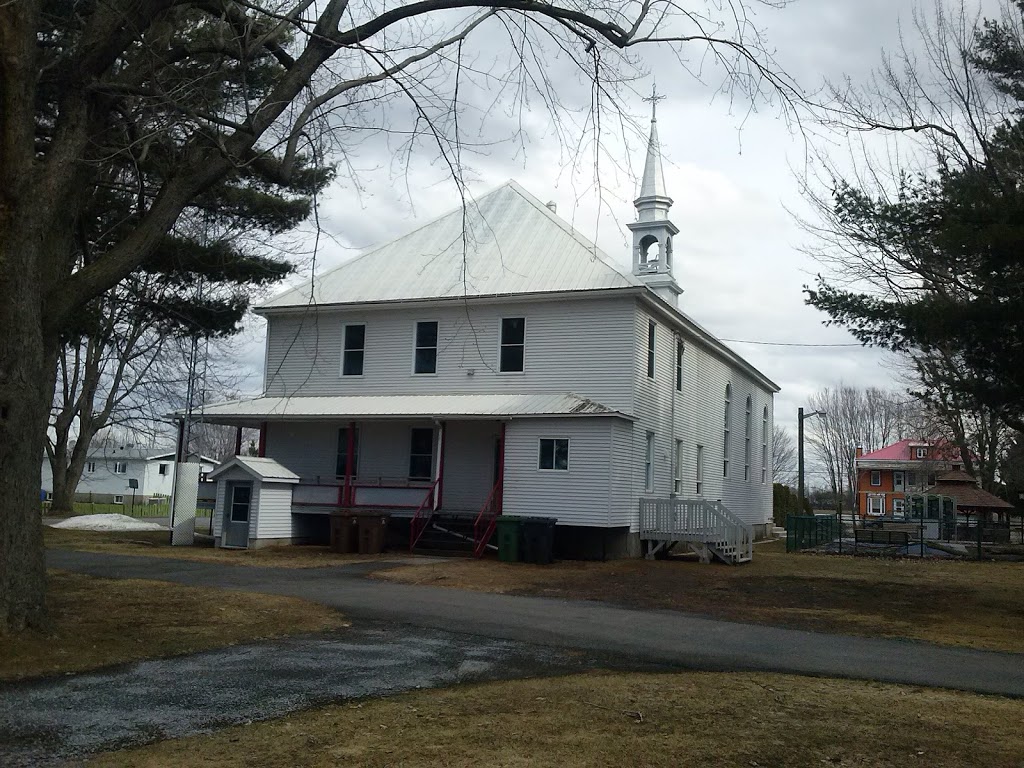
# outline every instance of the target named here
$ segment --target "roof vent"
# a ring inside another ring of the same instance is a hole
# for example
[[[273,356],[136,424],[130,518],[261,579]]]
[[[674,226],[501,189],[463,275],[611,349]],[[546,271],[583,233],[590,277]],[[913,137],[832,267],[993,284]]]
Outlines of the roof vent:
[[[551,200],[546,203],[546,207],[553,213],[557,213],[557,205],[555,201]]]

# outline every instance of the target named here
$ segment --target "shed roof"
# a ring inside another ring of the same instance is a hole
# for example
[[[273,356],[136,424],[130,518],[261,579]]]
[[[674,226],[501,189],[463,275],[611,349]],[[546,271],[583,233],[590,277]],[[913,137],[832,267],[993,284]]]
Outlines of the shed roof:
[[[273,459],[264,457],[236,456],[210,473],[209,477],[213,479],[235,467],[240,468],[259,479],[266,482],[298,483],[299,476]]]
[[[615,416],[626,418],[630,416],[592,400],[570,393],[513,394],[496,393],[492,394],[438,395],[308,396],[286,397],[264,397],[205,406],[203,418],[214,423],[233,423],[272,420],[306,419],[319,417],[342,418],[488,418],[492,419],[537,416]]]

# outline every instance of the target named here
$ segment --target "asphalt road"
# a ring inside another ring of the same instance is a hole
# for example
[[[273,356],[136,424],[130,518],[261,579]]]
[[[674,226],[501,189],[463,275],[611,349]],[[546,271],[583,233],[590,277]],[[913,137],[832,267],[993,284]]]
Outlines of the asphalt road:
[[[366,572],[382,567],[380,562],[342,567],[307,569],[276,569],[182,561],[164,558],[117,556],[65,551],[49,551],[49,566],[105,577],[154,579],[187,584],[296,596],[338,608],[351,618],[402,627],[438,630],[464,635],[604,654],[630,662],[660,664],[693,669],[731,671],[765,671],[870,680],[1024,697],[1024,655],[936,646],[922,642],[842,636],[715,620],[671,611],[634,610],[593,602],[487,594],[444,588],[395,584],[362,578]]]

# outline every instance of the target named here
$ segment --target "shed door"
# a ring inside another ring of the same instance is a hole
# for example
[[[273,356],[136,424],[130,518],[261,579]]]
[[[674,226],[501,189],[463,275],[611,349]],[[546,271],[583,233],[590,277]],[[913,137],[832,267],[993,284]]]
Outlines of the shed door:
[[[225,496],[225,508],[223,512],[223,525],[222,546],[246,548],[248,544],[252,493],[252,484],[245,482],[232,482],[228,484]]]

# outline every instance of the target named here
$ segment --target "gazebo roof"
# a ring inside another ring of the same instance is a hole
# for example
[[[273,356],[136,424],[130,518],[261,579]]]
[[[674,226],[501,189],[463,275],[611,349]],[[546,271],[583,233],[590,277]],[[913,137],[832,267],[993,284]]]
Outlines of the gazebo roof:
[[[948,496],[954,498],[959,508],[992,509],[1014,509],[1013,505],[994,495],[978,487],[974,478],[965,472],[958,470],[953,470],[939,476],[935,485],[926,490],[930,494]]]

